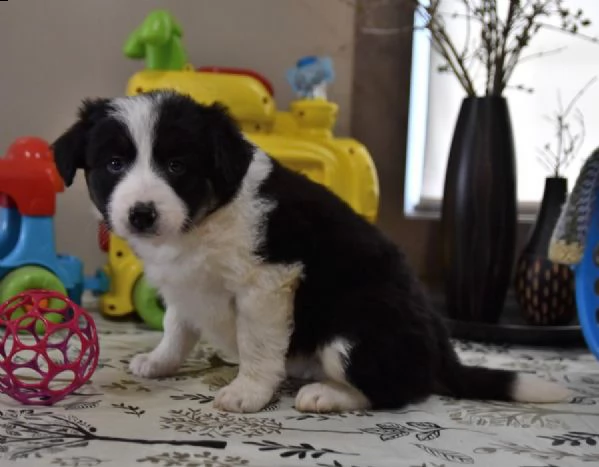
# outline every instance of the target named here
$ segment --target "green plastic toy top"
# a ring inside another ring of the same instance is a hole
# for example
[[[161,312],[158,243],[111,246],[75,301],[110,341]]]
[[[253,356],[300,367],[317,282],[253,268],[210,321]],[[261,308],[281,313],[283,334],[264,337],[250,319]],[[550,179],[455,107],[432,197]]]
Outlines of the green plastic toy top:
[[[124,45],[123,52],[128,58],[145,60],[146,69],[153,70],[182,70],[187,62],[186,52],[182,42],[183,30],[175,19],[167,10],[156,10],[149,13],[141,25],[132,32]]]

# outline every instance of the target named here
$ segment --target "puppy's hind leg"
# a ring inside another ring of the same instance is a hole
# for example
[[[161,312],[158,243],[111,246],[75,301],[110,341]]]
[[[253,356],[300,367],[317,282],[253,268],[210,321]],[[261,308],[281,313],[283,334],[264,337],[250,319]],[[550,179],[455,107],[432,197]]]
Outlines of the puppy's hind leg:
[[[309,384],[301,388],[296,398],[295,405],[297,410],[305,412],[338,412],[369,409],[395,409],[423,399],[431,394],[433,381],[430,366],[427,361],[426,350],[416,336],[407,335],[390,338],[382,336],[377,340],[364,340],[354,346],[349,340],[339,338],[335,339],[325,346],[320,352],[322,366],[327,379],[322,382]],[[393,338],[401,340],[412,351],[400,352]]]
[[[347,339],[336,338],[320,350],[318,354],[323,375],[323,381],[309,384],[302,387],[296,396],[295,407],[298,411],[323,413],[324,412],[338,412],[368,409],[371,405],[367,397],[358,389],[353,386],[346,378],[346,370],[349,363],[349,356],[352,345]]]

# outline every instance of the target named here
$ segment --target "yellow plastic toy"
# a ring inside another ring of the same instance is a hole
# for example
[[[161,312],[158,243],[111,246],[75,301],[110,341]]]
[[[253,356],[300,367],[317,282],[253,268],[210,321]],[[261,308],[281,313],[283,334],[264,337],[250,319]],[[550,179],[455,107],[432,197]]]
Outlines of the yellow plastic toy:
[[[299,97],[291,103],[288,110],[278,110],[269,83],[251,70],[212,68],[207,67],[196,70],[189,63],[176,70],[176,63],[187,54],[182,50],[182,29],[168,12],[160,10],[150,13],[144,22],[129,38],[125,46],[125,55],[134,58],[145,58],[147,67],[130,77],[126,92],[130,95],[161,89],[168,89],[187,94],[200,103],[210,104],[217,101],[227,106],[248,139],[285,165],[326,186],[343,199],[357,212],[371,222],[375,222],[378,210],[379,192],[377,173],[367,148],[354,139],[334,137],[333,132],[339,107],[326,99],[325,85],[333,76],[330,60],[313,57],[306,57],[297,62],[297,66],[289,71],[288,78]],[[162,330],[162,306],[156,294],[146,283],[143,277],[143,266],[122,239],[111,233],[108,249],[108,263],[104,269],[110,280],[110,291],[101,297],[101,309],[108,316],[122,316],[136,311],[150,327]]]

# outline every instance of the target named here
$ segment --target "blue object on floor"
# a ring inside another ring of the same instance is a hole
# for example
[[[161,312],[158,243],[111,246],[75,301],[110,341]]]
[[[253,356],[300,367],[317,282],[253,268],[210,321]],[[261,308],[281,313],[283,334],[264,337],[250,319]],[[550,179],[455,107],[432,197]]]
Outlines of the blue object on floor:
[[[594,202],[587,234],[587,239],[583,256],[581,262],[573,266],[575,273],[575,279],[576,297],[580,324],[587,344],[595,356],[599,359],[599,196],[596,196]]]

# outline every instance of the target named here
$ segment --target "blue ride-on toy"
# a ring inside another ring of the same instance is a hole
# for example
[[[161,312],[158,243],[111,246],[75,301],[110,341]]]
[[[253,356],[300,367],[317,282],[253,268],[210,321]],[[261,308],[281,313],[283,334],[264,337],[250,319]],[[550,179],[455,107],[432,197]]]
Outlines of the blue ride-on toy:
[[[570,265],[575,273],[575,289],[578,317],[583,334],[588,346],[595,356],[599,359],[599,195],[599,147],[591,155],[585,162],[555,226],[549,248],[549,258],[557,263]]]

